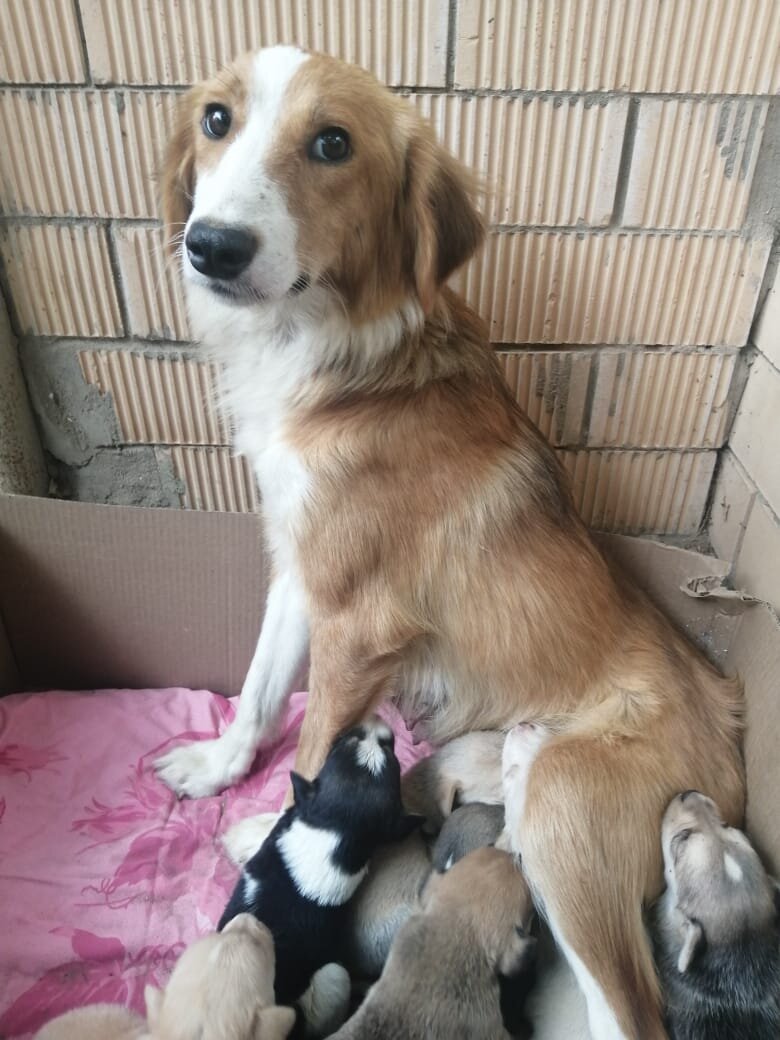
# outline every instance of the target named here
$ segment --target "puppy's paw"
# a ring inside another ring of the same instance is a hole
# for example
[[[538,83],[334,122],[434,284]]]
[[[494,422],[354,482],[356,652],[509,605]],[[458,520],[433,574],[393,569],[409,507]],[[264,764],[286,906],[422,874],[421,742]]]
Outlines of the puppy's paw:
[[[159,778],[180,797],[198,798],[214,795],[235,782],[244,775],[250,763],[245,760],[246,756],[238,756],[222,737],[214,740],[201,741],[173,749],[156,760],[154,767]]]
[[[257,852],[276,824],[281,814],[275,813],[263,813],[243,820],[231,827],[222,838],[222,843],[230,859],[237,865],[241,867]]]
[[[297,1003],[306,1023],[306,1037],[317,1038],[331,1036],[348,1018],[351,987],[350,977],[345,969],[339,964],[331,963],[318,970],[312,977],[309,987]]]

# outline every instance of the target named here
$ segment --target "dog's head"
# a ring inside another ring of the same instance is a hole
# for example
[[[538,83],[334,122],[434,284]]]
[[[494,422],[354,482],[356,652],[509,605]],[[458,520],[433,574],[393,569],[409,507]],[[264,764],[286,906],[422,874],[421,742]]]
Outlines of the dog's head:
[[[281,1040],[289,1034],[295,1022],[295,1014],[291,1008],[274,1007],[275,950],[271,934],[265,926],[249,914],[239,914],[228,923],[222,932],[206,936],[188,948],[178,961],[164,992],[147,985],[145,993],[149,1031],[151,1040]]]
[[[778,912],[777,889],[767,874],[757,854],[744,834],[724,822],[715,801],[696,791],[687,791],[675,797],[667,808],[662,825],[662,843],[667,892],[660,905],[661,923],[668,942],[674,942],[677,952],[677,968],[681,974],[687,971],[700,951],[708,945],[731,944],[776,927]]]
[[[466,942],[466,932],[478,942],[496,974],[512,977],[519,974],[527,968],[535,952],[535,940],[529,935],[534,913],[532,898],[524,878],[513,857],[508,853],[493,847],[485,847],[470,852],[444,873],[433,872],[422,892],[421,901],[424,913],[451,918],[454,936],[462,928],[462,941]]]
[[[177,127],[169,146],[162,176],[162,203],[170,242],[180,249],[185,279],[192,291],[247,307],[296,300],[311,292],[333,292],[356,322],[377,317],[416,297],[425,312],[432,307],[440,284],[474,252],[482,237],[483,225],[472,204],[470,180],[455,159],[436,143],[429,127],[405,100],[391,93],[364,70],[323,55],[279,45],[240,59],[208,82],[197,85],[183,98]]]
[[[422,823],[422,818],[404,813],[400,789],[400,767],[394,752],[394,737],[391,729],[378,718],[374,718],[341,734],[335,741],[321,770],[315,780],[309,781],[295,773],[291,773],[297,817],[312,826],[349,835],[355,840],[372,845],[404,838]]]

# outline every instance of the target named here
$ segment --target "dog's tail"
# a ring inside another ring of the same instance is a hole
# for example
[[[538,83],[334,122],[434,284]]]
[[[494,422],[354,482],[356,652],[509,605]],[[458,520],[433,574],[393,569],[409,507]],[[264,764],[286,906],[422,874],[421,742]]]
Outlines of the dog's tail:
[[[586,998],[593,1040],[666,1040],[660,989],[643,917],[643,902],[649,891],[654,895],[661,885],[660,816],[668,794],[653,788],[652,778],[642,773],[632,755],[621,742],[612,743],[590,738],[554,741],[542,749],[530,772],[519,843],[524,869]]]

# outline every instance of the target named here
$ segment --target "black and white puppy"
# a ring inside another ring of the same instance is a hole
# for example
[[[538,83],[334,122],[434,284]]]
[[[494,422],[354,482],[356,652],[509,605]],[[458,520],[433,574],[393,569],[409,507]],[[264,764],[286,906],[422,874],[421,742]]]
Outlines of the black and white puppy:
[[[776,1040],[780,1035],[780,933],[777,890],[747,838],[741,831],[726,826],[714,801],[692,790],[674,798],[663,820],[662,841],[667,889],[656,906],[653,934],[657,964],[667,1004],[667,1027],[673,1040]]]
[[[406,837],[422,822],[404,812],[400,791],[400,767],[395,755],[393,731],[377,718],[343,733],[336,740],[318,777],[310,782],[292,772],[294,803],[281,817],[261,847],[246,864],[217,928],[221,930],[237,913],[250,912],[268,927],[275,941],[276,958],[275,988],[277,1003],[290,1004],[300,999],[318,968],[340,959],[340,944],[348,903],[366,874],[369,860],[380,845]]]

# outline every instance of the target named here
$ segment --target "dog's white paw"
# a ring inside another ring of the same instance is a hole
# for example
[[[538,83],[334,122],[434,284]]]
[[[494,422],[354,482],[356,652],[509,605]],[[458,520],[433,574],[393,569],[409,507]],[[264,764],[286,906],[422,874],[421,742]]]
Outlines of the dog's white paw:
[[[312,977],[309,987],[297,1003],[306,1022],[305,1032],[307,1037],[317,1038],[331,1036],[348,1018],[351,987],[350,978],[346,970],[339,964],[331,963],[318,970]]]
[[[230,786],[244,775],[249,765],[222,737],[214,740],[196,742],[173,749],[156,760],[154,767],[159,778],[180,797],[199,798],[213,795]]]
[[[281,813],[263,813],[243,820],[231,827],[222,838],[223,845],[230,859],[241,868],[255,854],[268,836],[280,817]]]

